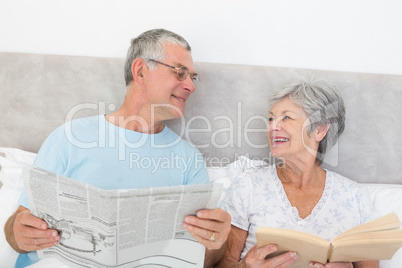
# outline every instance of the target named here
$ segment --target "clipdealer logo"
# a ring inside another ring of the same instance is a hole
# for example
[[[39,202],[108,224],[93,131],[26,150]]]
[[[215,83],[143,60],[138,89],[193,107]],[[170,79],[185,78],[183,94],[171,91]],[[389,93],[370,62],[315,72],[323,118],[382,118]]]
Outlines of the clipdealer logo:
[[[74,124],[70,122],[84,110],[88,110],[97,111],[98,114],[106,114],[115,111],[117,105],[111,104],[107,105],[103,100],[97,103],[83,103],[76,105],[70,109],[65,118],[66,126],[64,130],[67,140],[74,146],[85,149],[97,148],[118,148],[118,154],[119,160],[125,161],[128,157],[132,166],[138,165],[147,166],[156,166],[167,165],[170,160],[170,164],[175,162],[180,163],[184,169],[189,160],[179,159],[178,156],[170,156],[171,159],[159,159],[153,160],[149,159],[139,160],[139,153],[127,153],[133,149],[141,148],[148,143],[151,148],[170,148],[180,142],[182,137],[198,149],[206,149],[210,148],[217,149],[240,148],[244,145],[249,148],[258,149],[263,149],[269,147],[268,140],[266,137],[268,122],[268,117],[257,115],[244,118],[242,111],[242,105],[240,101],[237,103],[236,117],[231,117],[227,115],[218,115],[212,118],[201,115],[197,115],[186,119],[178,108],[169,104],[155,104],[151,106],[151,122],[149,123],[140,116],[131,116],[127,118],[119,117],[113,118],[119,127],[115,128],[106,126],[110,123],[100,117],[98,123],[98,136],[92,140],[85,140],[76,135],[74,131]],[[140,125],[144,129],[148,129],[155,121],[156,109],[173,109],[177,114],[180,127],[179,131],[177,131],[178,137],[174,140],[162,144],[157,142],[154,135],[142,135],[139,139],[134,141],[127,136],[126,125],[133,122]],[[330,151],[330,158],[325,157],[324,162],[335,167],[338,163],[338,143],[336,143]],[[224,165],[231,162],[229,158],[221,157],[221,159],[204,159],[207,163],[212,162]],[[254,143],[251,137],[253,134],[262,135],[266,138],[266,142],[259,144]],[[312,154],[317,153],[313,149],[308,147],[303,141],[306,150]],[[304,125],[305,129],[312,123],[307,120]],[[252,127],[256,122],[264,127]],[[273,156],[269,155],[270,163],[272,163]],[[323,155],[318,154],[319,158],[324,159]],[[336,123],[330,127],[337,127]],[[201,136],[204,138],[196,139]]]

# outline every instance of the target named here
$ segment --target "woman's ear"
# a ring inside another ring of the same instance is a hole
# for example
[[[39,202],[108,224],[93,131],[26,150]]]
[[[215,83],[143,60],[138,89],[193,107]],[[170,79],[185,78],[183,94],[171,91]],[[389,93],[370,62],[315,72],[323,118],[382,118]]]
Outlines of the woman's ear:
[[[146,64],[144,60],[140,58],[136,58],[133,62],[131,66],[131,70],[133,78],[134,81],[139,84],[143,84],[144,78],[143,80],[145,70],[146,68]]]
[[[330,124],[322,124],[318,126],[315,131],[315,138],[317,142],[320,142],[326,135],[330,127]]]

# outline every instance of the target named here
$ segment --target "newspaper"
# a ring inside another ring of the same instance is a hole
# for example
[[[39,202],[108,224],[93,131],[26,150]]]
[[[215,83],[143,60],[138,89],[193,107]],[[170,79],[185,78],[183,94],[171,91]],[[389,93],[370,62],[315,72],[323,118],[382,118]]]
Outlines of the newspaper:
[[[61,238],[57,246],[38,251],[39,258],[53,257],[72,267],[117,267],[121,268],[130,267],[203,267],[205,248],[194,239],[182,226],[185,215],[194,215],[198,209],[214,208],[219,198],[221,191],[220,185],[214,184],[178,186],[155,188],[114,190],[105,190],[83,183],[31,166],[24,166],[24,183],[30,207],[31,213],[47,222],[50,228],[58,230]]]

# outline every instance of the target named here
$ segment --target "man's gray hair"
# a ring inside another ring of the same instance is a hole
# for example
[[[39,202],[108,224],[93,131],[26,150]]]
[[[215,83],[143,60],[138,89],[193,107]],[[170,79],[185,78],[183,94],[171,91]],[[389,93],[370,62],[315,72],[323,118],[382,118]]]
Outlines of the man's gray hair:
[[[131,70],[131,66],[133,62],[136,58],[149,59],[160,61],[165,57],[166,50],[165,49],[166,44],[173,44],[181,46],[191,53],[191,47],[183,37],[177,34],[167,30],[163,29],[154,29],[145,32],[141,34],[137,37],[131,40],[131,44],[128,50],[126,58],[124,67],[126,86],[129,85],[133,78]],[[147,66],[151,69],[157,68],[157,64],[153,62],[146,61]]]
[[[269,103],[269,110],[279,101],[285,98],[289,97],[290,100],[301,107],[305,111],[309,118],[308,135],[320,125],[330,125],[327,133],[323,140],[320,142],[316,158],[316,162],[321,165],[323,161],[324,154],[335,145],[339,137],[343,133],[345,126],[345,108],[344,103],[338,88],[334,85],[322,80],[310,81],[302,80],[288,84],[281,89],[275,92]]]

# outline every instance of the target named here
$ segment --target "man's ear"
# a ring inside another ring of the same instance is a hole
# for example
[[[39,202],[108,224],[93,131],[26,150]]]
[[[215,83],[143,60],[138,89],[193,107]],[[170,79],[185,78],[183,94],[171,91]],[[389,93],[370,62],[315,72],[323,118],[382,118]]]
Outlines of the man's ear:
[[[134,81],[139,84],[143,84],[143,82],[144,72],[145,72],[147,68],[146,64],[144,60],[140,58],[136,58],[133,62],[131,66],[131,70],[133,78]]]
[[[330,127],[330,124],[322,124],[318,126],[314,132],[315,132],[315,138],[317,142],[320,142],[326,135]]]

